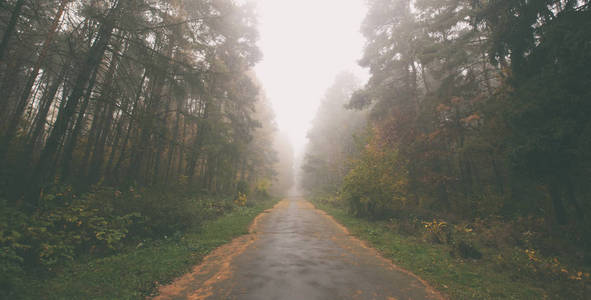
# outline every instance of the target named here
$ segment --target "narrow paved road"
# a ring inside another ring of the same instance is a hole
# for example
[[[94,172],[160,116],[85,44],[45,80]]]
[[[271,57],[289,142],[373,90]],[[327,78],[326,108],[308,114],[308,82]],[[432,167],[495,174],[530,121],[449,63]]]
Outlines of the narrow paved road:
[[[231,243],[217,249],[189,274],[178,279],[171,285],[160,287],[160,295],[155,299],[295,299],[300,300],[331,299],[442,299],[442,297],[415,276],[398,268],[379,256],[377,252],[349,235],[346,230],[323,212],[314,208],[312,204],[302,199],[281,200],[274,208],[258,216],[251,228],[251,234],[236,239]]]

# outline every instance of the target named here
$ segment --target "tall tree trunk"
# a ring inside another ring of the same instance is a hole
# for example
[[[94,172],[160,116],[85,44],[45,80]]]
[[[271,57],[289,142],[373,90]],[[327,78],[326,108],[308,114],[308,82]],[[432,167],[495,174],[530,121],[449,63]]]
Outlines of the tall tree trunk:
[[[179,146],[178,162],[176,178],[180,178],[180,176],[184,174],[183,171],[183,160],[185,151],[184,147],[180,147]],[[183,146],[185,145],[186,129],[187,126],[185,118],[183,118],[183,127],[181,139],[182,143]]]
[[[67,67],[65,65],[60,73],[57,77],[56,77],[48,88],[42,99],[39,112],[38,112],[32,128],[29,140],[29,147],[32,151],[35,147],[38,142],[42,132],[45,127],[47,120],[48,113],[51,107],[54,102],[55,97],[60,86],[63,82],[67,71]]]
[[[164,151],[165,145],[164,139],[159,138],[161,139],[157,139],[156,151],[154,154],[154,168],[153,175],[151,180],[151,184],[154,185],[158,184],[158,181],[160,178],[159,174],[160,172],[162,153]]]
[[[45,94],[50,85],[52,76],[48,72],[44,72],[42,76],[40,76],[39,80],[39,84],[37,84],[30,98],[34,100],[26,106],[25,110],[21,119],[24,123],[21,128],[22,132],[28,133],[30,132],[32,124],[36,115],[35,112],[35,107],[40,107],[42,99],[36,101],[39,97],[39,93]]]
[[[142,164],[151,149],[150,140],[154,133],[155,124],[157,121],[158,110],[162,94],[163,88],[165,84],[165,77],[159,73],[154,75],[154,78],[151,78],[150,82],[152,82],[151,95],[150,100],[147,104],[143,120],[143,126],[141,130],[140,140],[137,147],[134,147],[134,154],[132,155],[133,159],[130,165],[129,173],[129,177],[135,179],[139,179],[141,173],[140,171]],[[149,181],[148,176],[143,178]],[[149,166],[151,161],[147,160]],[[148,170],[143,174],[148,174]]]
[[[101,101],[96,101],[93,114],[92,113],[93,118],[90,129],[87,136],[87,142],[85,146],[84,154],[81,161],[81,167],[82,171],[81,174],[87,175],[88,171],[87,167],[89,166],[93,147],[98,143],[99,135],[98,131],[101,127],[101,123],[103,119],[103,115],[106,109],[106,105]]]
[[[573,180],[569,180],[567,179],[564,184],[566,191],[565,189],[566,195],[566,199],[571,206],[572,204],[578,222],[583,221],[583,220],[585,216],[585,211],[581,206],[578,201],[576,195],[575,187],[573,183]]]
[[[72,157],[78,140],[78,136],[82,130],[86,126],[85,117],[86,111],[88,107],[94,86],[96,81],[96,77],[98,72],[98,68],[95,68],[94,72],[90,79],[87,89],[84,101],[83,102],[78,113],[78,116],[73,129],[67,140],[62,154],[61,177],[61,181],[66,181],[69,177],[71,169]]]
[[[92,160],[90,164],[89,174],[88,178],[90,183],[95,183],[101,178],[103,167],[105,152],[105,147],[107,139],[110,134],[112,126],[112,121],[115,105],[109,104],[107,108],[107,113],[103,116],[102,127],[99,132],[99,138],[95,146],[94,152],[92,156]]]
[[[197,127],[194,139],[194,142],[190,150],[189,157],[187,163],[186,172],[185,174],[188,178],[189,183],[193,178],[197,164],[200,154],[203,140],[209,133],[208,114],[209,116],[210,100],[206,100],[202,102],[203,108],[203,113],[202,117],[197,124]]]
[[[141,97],[147,73],[145,69],[136,94],[136,96],[132,110],[132,115],[130,118],[127,130],[126,136],[122,144],[120,153],[117,162],[113,168],[109,173],[114,174],[116,183],[119,181],[119,172],[122,162],[126,155],[127,146],[131,135],[131,132],[134,126],[134,121],[136,120],[138,113],[137,113],[139,101]]]
[[[200,157],[201,148],[203,143],[203,140],[209,131],[209,126],[206,119],[205,119],[200,122],[201,126],[199,126],[197,132],[193,146],[191,150],[190,158],[188,162],[187,171],[185,175],[187,176],[190,182],[195,174],[195,170],[198,161]]]
[[[45,181],[52,173],[50,168],[51,164],[67,130],[86,86],[90,78],[92,71],[101,63],[105,51],[109,42],[115,25],[112,16],[108,16],[100,28],[99,33],[89,52],[85,62],[81,67],[63,111],[59,113],[55,122],[54,127],[48,139],[46,144],[31,180],[32,188],[29,193],[29,200],[36,201],[39,194],[35,189],[40,188]],[[111,13],[119,9],[120,1],[116,6]]]
[[[115,158],[116,150],[119,145],[121,138],[122,134],[125,115],[127,111],[129,104],[129,98],[123,102],[123,104],[121,108],[122,112],[120,117],[117,123],[115,131],[114,138],[111,144],[111,149],[107,163],[105,167],[105,172],[106,176],[111,177],[113,173],[111,173],[113,165]]]
[[[8,76],[2,80],[2,85],[0,89],[3,92],[0,96],[0,126],[5,127],[11,119],[9,102],[13,93],[19,85],[20,78],[17,76]],[[5,74],[17,74],[19,73],[25,59],[20,54],[14,60],[7,65],[6,69]]]
[[[560,225],[565,225],[567,222],[567,217],[565,208],[562,199],[562,188],[558,182],[554,182],[548,186],[550,195],[554,209],[556,222]]]
[[[40,53],[34,66],[32,71],[29,75],[21,96],[13,113],[6,132],[5,141],[7,144],[13,139],[16,134],[17,128],[23,113],[29,101],[31,91],[39,74],[41,66],[47,55],[50,46],[53,40],[68,0],[62,0],[49,31],[44,42]],[[0,47],[0,56],[3,50]]]
[[[180,102],[177,101],[177,105],[176,118],[175,126],[173,130],[173,135],[172,140],[170,144],[170,146],[167,164],[166,168],[165,181],[168,185],[169,181],[169,177],[171,172],[172,167],[173,169],[174,158],[176,150],[176,143],[178,143],[178,139],[180,127],[180,112],[181,106]]]
[[[103,85],[103,92],[98,100],[106,106],[107,113],[103,115],[100,128],[98,132],[97,141],[94,146],[94,152],[90,164],[90,168],[88,174],[89,183],[95,183],[101,175],[102,169],[102,165],[104,161],[104,153],[106,141],[110,133],[111,125],[116,105],[110,101],[116,102],[113,91],[113,83],[118,66],[119,56],[115,49],[111,57],[112,57]]]

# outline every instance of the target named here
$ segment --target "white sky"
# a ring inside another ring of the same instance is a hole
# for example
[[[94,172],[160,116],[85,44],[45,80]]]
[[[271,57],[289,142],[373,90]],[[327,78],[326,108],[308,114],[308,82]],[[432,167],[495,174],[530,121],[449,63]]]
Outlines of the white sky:
[[[360,33],[360,27],[366,13],[365,0],[254,0],[257,5],[260,37],[259,46],[263,53],[263,60],[254,68],[268,97],[272,102],[279,128],[288,134],[297,156],[301,154],[307,141],[306,135],[319,103],[327,89],[331,86],[336,75],[341,71],[348,70],[354,72],[365,82],[368,76],[366,71],[360,68],[357,64],[363,53],[364,39]]]

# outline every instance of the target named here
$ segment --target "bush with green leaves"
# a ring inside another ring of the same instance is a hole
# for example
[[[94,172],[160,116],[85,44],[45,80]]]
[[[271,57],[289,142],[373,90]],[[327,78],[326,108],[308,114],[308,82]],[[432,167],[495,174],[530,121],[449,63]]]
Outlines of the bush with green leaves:
[[[27,214],[2,202],[0,218],[0,263],[2,267],[3,274],[14,273],[23,265],[29,268],[42,267],[46,269],[50,269],[81,254],[107,254],[123,247],[131,226],[143,223],[144,218],[139,213],[135,212],[121,214],[113,213],[114,209],[109,201],[103,201],[93,191],[78,197],[69,186],[56,186],[49,189],[43,194],[36,210]]]
[[[382,218],[392,214],[406,204],[407,199],[408,173],[403,162],[400,158],[397,151],[376,146],[375,142],[372,142],[366,146],[363,152],[358,159],[352,161],[352,167],[345,178],[341,194],[342,198],[348,205],[350,210],[357,216],[372,217]]]
[[[15,209],[8,206],[6,200],[0,199],[0,298],[10,294],[13,289],[17,286],[22,285],[22,279],[25,274],[23,267],[24,258],[23,253],[31,247],[26,244],[21,228],[20,224],[26,224],[27,218],[24,214]]]

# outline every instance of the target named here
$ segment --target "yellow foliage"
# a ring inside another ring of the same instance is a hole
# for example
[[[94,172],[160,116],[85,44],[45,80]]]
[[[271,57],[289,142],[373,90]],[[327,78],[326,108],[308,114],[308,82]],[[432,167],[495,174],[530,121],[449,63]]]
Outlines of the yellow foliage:
[[[539,255],[536,250],[532,249],[525,249],[524,251],[528,258],[532,267],[533,267],[535,271],[549,272],[563,276],[571,280],[579,281],[589,277],[589,273],[584,273],[581,271],[569,271],[565,265],[561,264],[558,258],[545,258]]]
[[[530,261],[535,262],[539,261],[539,260],[536,256],[536,251],[533,249],[525,249],[525,252],[528,257]]]
[[[247,199],[247,195],[240,192],[238,192],[238,195],[234,202],[237,206],[241,206],[242,207],[246,205]]]
[[[271,185],[271,181],[265,178],[266,179],[259,180],[257,183],[255,188],[257,192],[261,192],[265,193],[269,190]]]
[[[187,185],[188,183],[188,179],[189,177],[184,175],[180,175],[178,179],[178,183],[181,185]]]
[[[439,221],[435,219],[434,218],[432,222],[423,222],[423,224],[427,232],[433,235],[434,238],[439,242],[445,242],[447,241],[446,234],[448,230],[448,223],[444,221]]]

